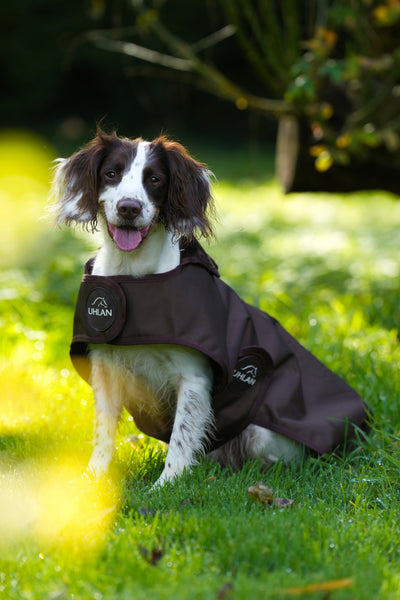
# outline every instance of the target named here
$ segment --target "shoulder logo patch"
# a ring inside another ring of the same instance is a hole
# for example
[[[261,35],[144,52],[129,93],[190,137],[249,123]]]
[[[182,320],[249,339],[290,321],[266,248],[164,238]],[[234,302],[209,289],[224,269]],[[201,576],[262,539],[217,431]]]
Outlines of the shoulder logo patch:
[[[106,300],[103,296],[99,296],[94,300],[92,301],[91,306],[88,306],[88,315],[105,316],[112,316],[113,312],[111,307],[110,309]]]
[[[248,364],[248,365],[234,369],[233,377],[252,387],[257,381],[257,375],[258,367],[253,364]]]
[[[86,318],[89,325],[93,330],[100,332],[104,332],[110,328],[114,324],[116,317],[116,312],[117,303],[110,291],[104,288],[97,287],[93,289],[86,299]]]
[[[247,389],[252,388],[262,380],[265,375],[262,361],[259,356],[253,354],[249,354],[239,358],[233,372],[232,385],[238,390],[244,391]]]

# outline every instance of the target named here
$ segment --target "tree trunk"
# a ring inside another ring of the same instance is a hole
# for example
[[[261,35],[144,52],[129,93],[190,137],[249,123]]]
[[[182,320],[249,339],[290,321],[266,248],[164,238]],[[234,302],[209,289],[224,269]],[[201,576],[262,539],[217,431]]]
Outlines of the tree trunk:
[[[310,191],[333,192],[348,192],[374,189],[385,190],[400,196],[400,179],[399,158],[389,154],[381,148],[371,149],[369,159],[360,161],[352,158],[351,163],[345,166],[334,163],[327,171],[321,172],[317,171],[314,165],[314,159],[309,152],[310,147],[313,143],[311,139],[309,125],[291,114],[280,117],[278,130],[276,160],[276,166],[277,176],[284,189],[285,193]]]

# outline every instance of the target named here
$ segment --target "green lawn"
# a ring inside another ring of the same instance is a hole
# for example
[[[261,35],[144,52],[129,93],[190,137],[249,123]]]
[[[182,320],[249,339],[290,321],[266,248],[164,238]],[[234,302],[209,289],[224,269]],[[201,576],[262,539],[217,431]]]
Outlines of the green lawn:
[[[190,473],[160,490],[149,491],[162,469],[166,446],[140,435],[126,414],[121,424],[111,476],[98,483],[81,477],[91,451],[93,404],[90,388],[73,372],[68,357],[74,298],[78,288],[84,262],[96,245],[80,232],[58,231],[37,217],[44,212],[49,154],[40,141],[20,138],[12,154],[0,138],[0,203],[6,225],[0,248],[0,358],[0,597],[9,600],[241,599],[294,598],[383,600],[400,598],[400,406],[399,341],[400,304],[398,248],[400,244],[400,202],[383,192],[346,195],[307,194],[284,197],[273,179],[247,179],[245,169],[235,178],[234,157],[210,150],[211,168],[225,177],[214,186],[219,216],[216,240],[210,249],[225,279],[247,300],[274,314],[293,335],[362,394],[374,413],[373,432],[345,455],[306,458],[299,467],[277,465],[265,474],[252,462],[240,474],[221,469],[205,460]],[[295,500],[293,508],[281,509],[254,503],[247,488],[262,479],[280,497]],[[265,156],[266,174],[271,172],[271,157]]]

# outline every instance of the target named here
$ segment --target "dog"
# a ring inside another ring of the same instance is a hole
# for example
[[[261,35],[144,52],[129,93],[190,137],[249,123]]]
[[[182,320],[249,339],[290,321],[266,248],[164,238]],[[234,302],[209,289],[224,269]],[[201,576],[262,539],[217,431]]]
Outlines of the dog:
[[[182,258],[182,246],[213,235],[214,204],[211,189],[211,175],[206,166],[194,159],[182,145],[163,136],[151,141],[119,137],[115,132],[107,134],[98,129],[96,137],[86,146],[68,159],[57,159],[52,189],[57,224],[81,224],[90,231],[101,230],[102,245],[91,265],[91,276],[97,282],[107,278],[138,282],[156,277],[162,281],[179,268]],[[88,469],[97,476],[106,473],[112,460],[117,424],[124,406],[140,424],[153,423],[151,430],[169,431],[166,439],[169,443],[163,470],[155,485],[172,480],[194,465],[203,453],[225,465],[240,468],[249,458],[260,459],[265,466],[280,460],[285,462],[297,460],[301,453],[301,437],[283,435],[285,428],[261,426],[255,419],[246,423],[245,427],[223,443],[215,444],[216,418],[212,396],[216,383],[214,362],[194,344],[156,343],[121,345],[114,343],[89,343],[90,381],[94,393],[96,417],[94,445]],[[239,390],[253,385],[260,366],[255,358],[241,370],[236,366],[232,380]],[[284,364],[293,373],[295,363],[285,349],[275,361],[277,365]],[[91,301],[92,312],[102,315],[100,304],[107,306],[106,299],[96,292]],[[301,346],[287,337],[286,343],[295,354]],[[179,296],[180,305],[184,311],[186,292],[190,296],[187,286]],[[361,422],[364,414],[357,403],[355,421]],[[314,388],[313,370],[318,360],[313,358],[309,388]],[[352,388],[339,388],[341,397]],[[151,313],[146,318],[150,323],[156,315]],[[320,379],[326,381],[327,368]],[[359,397],[354,393],[354,401],[358,403]],[[271,383],[271,394],[276,390]],[[333,396],[330,388],[326,395]]]
[[[179,240],[197,236],[210,237],[213,233],[210,217],[214,211],[209,170],[195,159],[178,143],[161,136],[152,142],[125,138],[100,131],[88,146],[67,159],[58,159],[52,188],[57,224],[80,223],[92,230],[101,229],[103,243],[94,261],[92,273],[99,276],[123,275],[140,278],[148,274],[161,274],[175,269],[180,263]],[[95,400],[96,420],[93,452],[89,462],[89,471],[98,476],[106,472],[112,459],[117,424],[124,406],[130,413],[144,412],[161,421],[174,421],[163,471],[157,483],[161,484],[172,479],[193,466],[204,451],[215,430],[211,398],[213,372],[207,357],[190,348],[168,345],[113,347],[106,345],[92,345],[90,349],[91,379]],[[269,464],[280,459],[288,461],[299,455],[299,445],[275,432],[250,424],[239,436],[211,453],[212,458],[234,467],[250,458],[258,458]]]

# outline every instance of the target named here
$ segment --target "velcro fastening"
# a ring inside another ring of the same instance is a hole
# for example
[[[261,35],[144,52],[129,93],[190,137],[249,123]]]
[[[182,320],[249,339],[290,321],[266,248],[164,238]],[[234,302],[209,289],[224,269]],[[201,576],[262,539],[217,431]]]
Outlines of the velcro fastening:
[[[85,275],[80,288],[77,303],[75,315],[75,330],[79,333],[76,337],[76,341],[96,343],[109,343],[120,334],[124,326],[126,319],[126,298],[122,287],[116,282],[109,278],[89,275]]]

